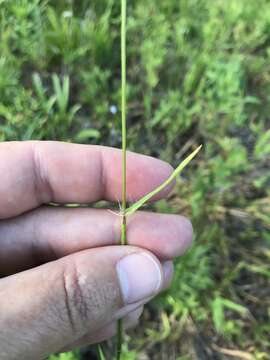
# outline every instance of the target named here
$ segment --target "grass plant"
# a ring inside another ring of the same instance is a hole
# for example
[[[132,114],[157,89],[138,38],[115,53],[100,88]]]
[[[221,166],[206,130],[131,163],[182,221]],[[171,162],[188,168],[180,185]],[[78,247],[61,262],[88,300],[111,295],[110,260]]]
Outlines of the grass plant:
[[[122,207],[121,205],[122,211],[121,236],[121,245],[127,245],[126,217],[126,208],[127,196],[126,191],[127,187],[126,180],[127,180],[126,173],[126,151],[127,147],[126,124],[126,63],[126,25],[127,17],[126,13],[127,9],[127,5],[126,0],[121,0],[121,108],[122,138]],[[117,325],[117,333],[116,356],[116,360],[121,360],[122,353],[123,333],[124,332],[123,327],[122,320],[120,319]]]
[[[147,194],[128,208],[127,207],[126,191],[127,187],[126,164],[127,139],[126,108],[127,110],[126,87],[126,33],[127,11],[127,0],[121,0],[121,99],[122,139],[122,198],[121,215],[122,219],[121,230],[121,245],[127,245],[127,223],[126,218],[134,213],[153,197],[172,182],[180,173],[184,168],[193,158],[198,153],[202,146],[200,146],[181,163],[175,170],[168,179],[155,189]],[[117,333],[116,358],[117,360],[121,360],[122,356],[123,334],[123,327],[122,320],[118,320]]]

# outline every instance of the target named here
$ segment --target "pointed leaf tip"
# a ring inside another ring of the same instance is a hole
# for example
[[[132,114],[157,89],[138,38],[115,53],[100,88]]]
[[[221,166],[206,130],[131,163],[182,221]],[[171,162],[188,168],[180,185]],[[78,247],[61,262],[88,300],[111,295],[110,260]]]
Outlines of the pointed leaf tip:
[[[155,189],[149,193],[147,194],[126,210],[125,215],[128,216],[133,214],[149,200],[158,193],[162,190],[174,180],[188,164],[197,154],[201,149],[203,145],[201,145],[197,148],[189,155],[184,159],[167,179],[160,185]]]

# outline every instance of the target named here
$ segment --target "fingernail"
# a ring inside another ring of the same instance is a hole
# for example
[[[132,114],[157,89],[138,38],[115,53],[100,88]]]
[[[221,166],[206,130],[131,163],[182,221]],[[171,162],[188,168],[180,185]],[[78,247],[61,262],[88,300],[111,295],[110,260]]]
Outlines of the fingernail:
[[[192,243],[193,234],[193,230],[192,223],[186,218],[181,216],[179,222],[179,216],[177,216],[178,218],[179,244],[178,242],[177,256],[180,256],[184,254],[191,245]]]
[[[125,304],[131,304],[135,302],[140,301],[149,297],[156,294],[160,288],[162,283],[163,276],[162,271],[158,262],[150,255],[146,253],[135,253],[125,257],[118,262],[116,267],[123,298]]]
[[[171,283],[173,278],[173,274],[174,270],[173,263],[172,261],[165,261],[162,265],[163,271],[163,275],[164,279],[163,284],[163,289],[165,289],[169,287]]]

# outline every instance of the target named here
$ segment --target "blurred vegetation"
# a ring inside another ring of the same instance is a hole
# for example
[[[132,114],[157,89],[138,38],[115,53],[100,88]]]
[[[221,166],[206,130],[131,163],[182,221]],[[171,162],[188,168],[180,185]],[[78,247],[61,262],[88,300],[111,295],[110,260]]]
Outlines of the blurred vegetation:
[[[187,255],[177,261],[175,278],[172,289],[158,298],[145,311],[140,327],[126,339],[131,350],[125,359],[269,359],[270,349],[270,147],[270,8],[268,0],[163,0],[130,0],[128,10],[128,143],[130,149],[162,158],[175,165],[198,144],[204,144],[203,151],[184,173],[169,200],[161,202],[155,207],[160,211],[184,214],[192,218],[196,234],[193,247]],[[0,0],[0,140],[50,139],[119,146],[121,142],[119,114],[120,87],[119,24],[120,0],[57,0]],[[80,355],[64,354],[60,359],[78,359]],[[85,352],[82,358],[95,358]]]

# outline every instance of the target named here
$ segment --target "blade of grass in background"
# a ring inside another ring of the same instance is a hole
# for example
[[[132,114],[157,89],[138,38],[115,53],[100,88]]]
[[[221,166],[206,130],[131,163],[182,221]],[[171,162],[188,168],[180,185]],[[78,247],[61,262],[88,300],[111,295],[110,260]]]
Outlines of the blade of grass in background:
[[[98,354],[99,360],[106,360],[101,346],[99,343],[98,348]]]

